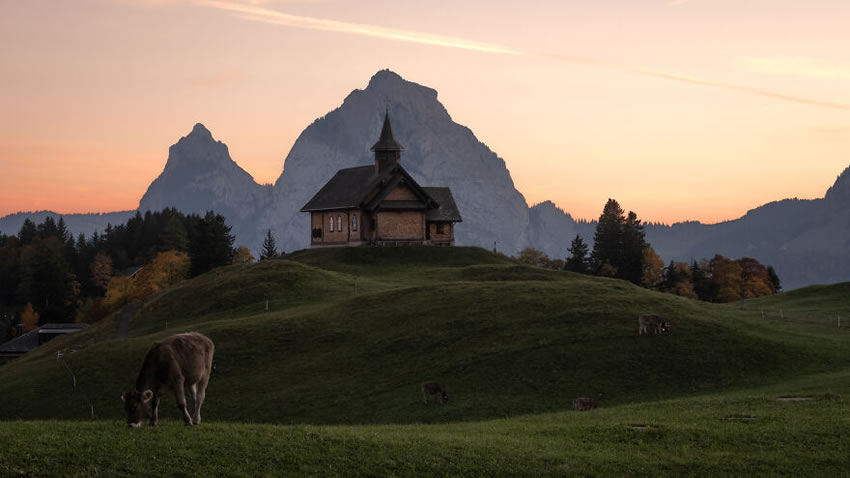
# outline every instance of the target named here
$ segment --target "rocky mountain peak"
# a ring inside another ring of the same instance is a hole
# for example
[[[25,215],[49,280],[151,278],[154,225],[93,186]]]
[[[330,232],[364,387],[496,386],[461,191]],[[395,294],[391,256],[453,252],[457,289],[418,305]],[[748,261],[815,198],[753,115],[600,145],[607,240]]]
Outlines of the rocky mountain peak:
[[[850,167],[848,167],[838,176],[833,186],[828,189],[824,198],[830,201],[835,201],[850,204]]]

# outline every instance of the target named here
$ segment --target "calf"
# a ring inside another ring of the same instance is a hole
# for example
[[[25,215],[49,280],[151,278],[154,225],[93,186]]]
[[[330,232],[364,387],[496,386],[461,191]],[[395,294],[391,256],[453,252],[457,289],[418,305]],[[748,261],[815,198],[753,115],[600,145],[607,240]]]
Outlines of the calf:
[[[577,411],[588,411],[593,409],[597,407],[597,403],[594,399],[587,397],[577,397],[573,402],[573,408]]]
[[[653,326],[655,329],[655,334],[664,333],[668,332],[670,330],[670,326],[664,319],[657,315],[640,315],[638,319],[639,327],[638,335],[647,334],[647,326]]]
[[[121,395],[127,415],[128,427],[139,428],[146,415],[150,418],[151,426],[158,424],[158,410],[161,388],[170,388],[175,395],[178,407],[182,413],[186,425],[198,425],[201,421],[200,410],[205,398],[205,393],[213,363],[214,343],[207,337],[195,331],[171,336],[154,343],[147,353],[137,379],[135,389]],[[194,417],[187,410],[184,387],[190,387],[194,404]]]
[[[438,395],[440,403],[444,403],[448,401],[448,397],[445,386],[438,382],[431,381],[427,381],[422,384],[421,388],[422,394],[423,402],[427,404],[428,402],[428,397],[434,395]]]

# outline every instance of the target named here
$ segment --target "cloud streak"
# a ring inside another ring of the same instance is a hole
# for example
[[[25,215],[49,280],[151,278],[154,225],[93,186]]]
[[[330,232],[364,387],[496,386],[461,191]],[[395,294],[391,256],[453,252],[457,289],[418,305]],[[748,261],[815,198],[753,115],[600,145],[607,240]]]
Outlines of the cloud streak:
[[[794,103],[850,111],[850,105],[795,96],[757,88],[702,79],[679,74],[647,69],[589,58],[522,51],[497,44],[478,42],[462,38],[365,24],[290,14],[256,5],[219,0],[194,0],[195,4],[228,12],[241,19],[295,28],[352,34],[390,40],[495,54],[546,58],[569,63],[585,65],[620,71],[643,76],[699,86],[738,92]],[[683,4],[690,0],[672,2],[676,4]]]

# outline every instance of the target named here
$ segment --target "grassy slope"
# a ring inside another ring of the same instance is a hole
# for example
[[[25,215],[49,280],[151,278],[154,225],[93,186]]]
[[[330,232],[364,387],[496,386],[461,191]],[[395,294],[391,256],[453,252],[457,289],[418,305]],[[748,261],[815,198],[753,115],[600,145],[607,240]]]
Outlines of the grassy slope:
[[[468,421],[565,410],[576,395],[595,396],[603,406],[676,397],[778,381],[801,374],[832,370],[844,366],[847,337],[818,324],[786,322],[779,327],[750,310],[701,303],[649,291],[622,282],[523,267],[476,248],[412,248],[408,249],[342,249],[303,251],[284,260],[218,270],[175,287],[146,304],[133,320],[129,339],[114,340],[116,321],[104,321],[89,331],[66,337],[0,369],[1,418],[91,418],[120,418],[119,393],[132,385],[145,352],[152,341],[174,332],[199,329],[216,341],[216,368],[204,414],[217,420],[284,423],[357,424]],[[445,381],[452,399],[448,406],[432,409],[419,405],[418,384],[427,378]],[[636,315],[649,311],[671,318],[674,333],[663,337],[636,337]],[[57,361],[56,351],[76,344],[84,348]],[[170,397],[164,403],[164,417],[176,416]]]
[[[0,418],[87,419],[95,412],[98,422],[6,421],[0,428],[5,459],[0,460],[1,476],[570,476],[657,476],[708,475],[847,476],[850,450],[846,437],[850,372],[846,352],[850,331],[836,329],[827,317],[847,309],[847,284],[802,290],[738,304],[710,305],[646,291],[625,283],[518,266],[481,249],[415,249],[302,251],[284,260],[222,269],[177,286],[152,300],[133,318],[129,339],[116,340],[117,319],[105,320],[83,333],[62,338],[0,369]],[[201,330],[215,339],[217,367],[204,409],[205,424],[195,429],[180,426],[170,395],[163,403],[163,426],[130,431],[121,424],[118,393],[132,384],[145,351],[154,339],[184,330]],[[637,313],[660,312],[674,323],[671,336],[635,337]],[[427,377],[446,381],[452,400],[445,406],[418,403],[418,383]],[[603,408],[586,413],[564,411],[577,395],[596,396]],[[787,395],[815,395],[813,401],[782,403],[774,398]],[[81,348],[57,361],[56,351]],[[633,430],[632,424],[650,424],[649,430]],[[241,421],[278,423],[274,425],[232,423]]]

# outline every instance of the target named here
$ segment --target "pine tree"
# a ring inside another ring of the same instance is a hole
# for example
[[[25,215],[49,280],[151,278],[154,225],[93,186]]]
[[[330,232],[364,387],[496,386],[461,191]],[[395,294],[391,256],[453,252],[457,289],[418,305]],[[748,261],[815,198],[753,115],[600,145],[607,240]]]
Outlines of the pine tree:
[[[622,234],[622,247],[623,254],[621,263],[618,267],[618,272],[617,277],[628,280],[635,284],[640,284],[643,274],[644,250],[650,246],[646,241],[642,222],[637,217],[636,213],[630,211],[623,225]]]
[[[567,270],[583,274],[589,273],[588,254],[588,246],[581,237],[577,234],[573,240],[569,249],[570,254],[569,258],[567,258],[564,269]]]
[[[268,229],[267,234],[263,242],[262,247],[262,251],[260,257],[260,261],[270,259],[277,257],[278,253],[276,247],[276,242],[274,237],[270,229]]]
[[[209,210],[203,218],[196,216],[192,218],[193,225],[190,232],[189,253],[191,260],[191,265],[190,269],[192,277],[196,276],[217,267],[231,264],[234,255],[233,244],[235,238],[230,233],[231,227],[227,225],[224,217]]]
[[[594,236],[594,244],[591,256],[591,261],[594,272],[599,273],[607,262],[609,269],[618,270],[622,260],[623,255],[622,240],[622,233],[625,222],[624,213],[617,201],[609,198],[599,219]]]
[[[26,218],[18,234],[18,238],[22,246],[30,244],[38,235],[38,231],[36,225],[28,218]]]

